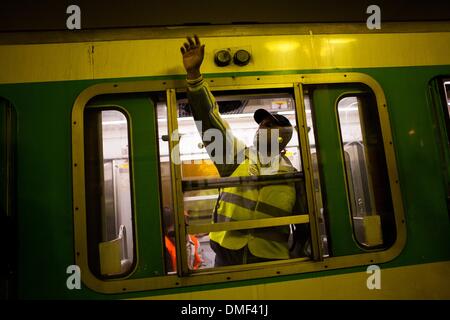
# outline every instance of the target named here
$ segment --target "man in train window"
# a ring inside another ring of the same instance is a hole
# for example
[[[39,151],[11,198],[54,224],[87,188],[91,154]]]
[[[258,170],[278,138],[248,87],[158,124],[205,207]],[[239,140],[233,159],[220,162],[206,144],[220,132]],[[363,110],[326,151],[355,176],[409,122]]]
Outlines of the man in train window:
[[[268,175],[291,173],[295,170],[283,151],[292,137],[293,129],[291,124],[287,118],[278,114],[272,114],[264,109],[258,109],[254,114],[254,119],[259,125],[254,140],[254,145],[249,147],[234,136],[228,123],[220,117],[218,105],[201,74],[200,69],[204,56],[204,47],[196,35],[193,40],[189,36],[181,49],[183,63],[187,73],[187,91],[189,103],[195,120],[209,155],[215,164],[221,177]],[[215,222],[240,221],[252,219],[270,218],[291,215],[293,210],[296,196],[294,183],[286,183],[273,185],[230,187],[222,188],[219,197],[214,214]],[[210,232],[211,247],[216,254],[215,261],[215,266],[221,266],[259,262],[277,259],[289,259],[288,243],[289,233],[289,226],[274,227],[215,232]],[[209,130],[219,130],[222,135],[223,146],[222,150],[207,148],[213,139],[205,139]],[[231,156],[233,161],[229,161]]]

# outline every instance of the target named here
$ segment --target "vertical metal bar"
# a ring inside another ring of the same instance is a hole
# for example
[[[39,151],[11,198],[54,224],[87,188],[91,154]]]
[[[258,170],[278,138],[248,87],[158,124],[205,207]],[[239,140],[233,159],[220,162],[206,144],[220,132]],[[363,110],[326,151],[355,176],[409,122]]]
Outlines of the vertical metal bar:
[[[177,272],[179,276],[186,274],[189,272],[187,260],[186,241],[186,228],[184,215],[183,194],[181,184],[181,162],[179,150],[179,140],[177,118],[177,112],[176,93],[175,89],[170,89],[166,90],[167,98],[168,130],[169,140],[169,150],[171,173],[171,187],[173,206],[175,217],[176,246],[177,262]]]
[[[320,244],[320,238],[318,224],[318,218],[319,216],[318,207],[315,201],[314,192],[314,184],[312,162],[306,120],[306,116],[302,84],[297,82],[294,86],[294,90],[297,121],[299,126],[298,128],[300,139],[301,154],[305,179],[306,189],[307,194],[308,212],[310,219],[310,224],[312,248],[313,257],[315,261],[323,260],[322,246]]]
[[[119,189],[119,183],[117,182],[118,178],[117,176],[118,174],[118,169],[117,171],[115,165],[117,161],[118,160],[113,160],[111,163],[112,178],[113,198],[113,207],[114,205],[113,211],[115,219],[114,218],[115,223],[114,228],[114,235],[112,239],[116,238],[118,234],[120,225],[119,208],[119,192],[118,187]],[[105,225],[106,223],[107,219],[106,221],[105,219]],[[108,229],[108,226],[105,227]]]

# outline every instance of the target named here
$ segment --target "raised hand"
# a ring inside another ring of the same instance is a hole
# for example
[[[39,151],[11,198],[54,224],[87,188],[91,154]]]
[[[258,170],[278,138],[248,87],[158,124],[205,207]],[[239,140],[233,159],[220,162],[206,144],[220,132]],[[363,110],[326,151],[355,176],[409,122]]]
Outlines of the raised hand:
[[[197,78],[201,75],[200,71],[200,67],[202,63],[204,56],[204,49],[205,45],[201,45],[200,41],[197,35],[194,35],[194,41],[191,37],[187,37],[187,42],[185,42],[183,47],[180,48],[183,58],[183,63],[186,70],[188,79],[193,79]]]

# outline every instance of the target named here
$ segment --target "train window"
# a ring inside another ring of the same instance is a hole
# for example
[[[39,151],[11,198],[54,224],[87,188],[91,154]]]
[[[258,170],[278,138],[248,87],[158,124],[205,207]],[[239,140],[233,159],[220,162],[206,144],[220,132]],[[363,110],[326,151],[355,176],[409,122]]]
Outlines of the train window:
[[[187,227],[185,231],[186,245],[191,248],[187,255],[187,264],[190,270],[204,269],[221,266],[297,258],[310,259],[311,249],[301,153],[301,147],[296,129],[297,123],[293,93],[288,90],[274,91],[263,90],[224,92],[215,92],[210,101],[211,105],[191,105],[186,96],[178,95],[178,112],[179,164],[181,169],[183,196],[183,213]],[[201,111],[210,108],[213,112],[205,116]]]
[[[337,110],[347,181],[347,185],[350,201],[354,234],[356,241],[365,248],[376,248],[383,247],[392,242],[392,232],[387,230],[395,229],[392,222],[393,212],[384,154],[384,150],[376,106],[373,102],[374,98],[367,94],[343,96],[337,103]],[[382,228],[387,229],[384,233]]]
[[[401,248],[404,238],[402,209],[387,111],[382,90],[357,81],[371,79],[362,75],[309,75],[303,84],[298,76],[284,77],[273,87],[273,79],[242,78],[243,85],[236,86],[233,79],[214,80],[211,92],[200,83],[194,86],[178,87],[177,81],[168,88],[166,82],[142,83],[142,87],[157,91],[129,93],[129,83],[122,88],[123,95],[99,94],[75,105],[73,111],[73,136],[74,208],[76,263],[87,270],[86,284],[98,291],[107,293],[168,288],[216,283],[226,280],[252,279],[360,265],[379,262],[379,250],[384,248],[383,257],[395,257]],[[105,84],[102,91],[121,89],[120,85]]]
[[[129,144],[129,122],[122,110],[93,107],[87,107],[84,114],[85,147],[86,210],[87,220],[89,267],[94,274],[103,278],[122,276],[130,272],[135,260],[133,213],[130,178],[131,168]]]

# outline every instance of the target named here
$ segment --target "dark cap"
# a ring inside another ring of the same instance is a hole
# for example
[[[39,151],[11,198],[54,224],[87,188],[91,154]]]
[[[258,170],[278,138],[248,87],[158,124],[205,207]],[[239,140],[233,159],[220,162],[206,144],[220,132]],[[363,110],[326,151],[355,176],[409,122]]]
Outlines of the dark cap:
[[[254,116],[254,120],[259,124],[265,119],[269,117],[270,118],[272,119],[274,123],[281,127],[292,127],[292,126],[289,120],[285,117],[283,115],[270,113],[270,112],[264,109],[259,109],[255,111]]]

